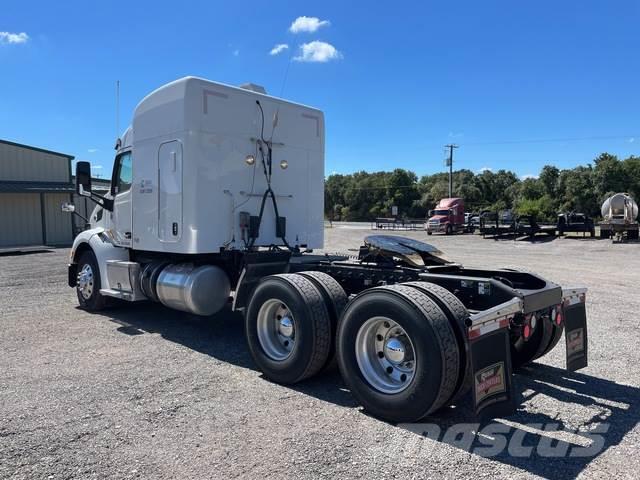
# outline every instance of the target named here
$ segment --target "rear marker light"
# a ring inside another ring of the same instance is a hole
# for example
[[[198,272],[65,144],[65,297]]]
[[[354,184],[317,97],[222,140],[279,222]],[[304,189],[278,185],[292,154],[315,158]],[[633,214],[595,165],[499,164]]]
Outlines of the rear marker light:
[[[531,332],[531,329],[529,325],[527,324],[525,324],[523,331],[524,337],[526,341],[529,337]]]

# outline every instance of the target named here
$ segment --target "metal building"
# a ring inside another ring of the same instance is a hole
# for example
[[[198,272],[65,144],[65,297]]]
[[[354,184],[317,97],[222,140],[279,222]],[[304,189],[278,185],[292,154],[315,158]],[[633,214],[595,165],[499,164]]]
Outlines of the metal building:
[[[61,204],[71,201],[74,188],[72,183],[71,166],[73,156],[4,140],[0,140],[0,248],[34,246],[63,246],[71,244],[73,237],[73,220],[71,215],[61,211]]]

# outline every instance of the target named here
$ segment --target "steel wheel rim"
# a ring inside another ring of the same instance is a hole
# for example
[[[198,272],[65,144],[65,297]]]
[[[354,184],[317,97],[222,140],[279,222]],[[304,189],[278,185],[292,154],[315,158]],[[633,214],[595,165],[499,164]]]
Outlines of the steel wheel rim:
[[[397,394],[406,389],[412,381],[415,375],[416,356],[412,341],[404,329],[396,322],[386,317],[371,317],[360,328],[356,337],[355,347],[356,359],[361,372],[365,379],[374,389],[386,394]]]
[[[288,306],[280,300],[276,299],[269,299],[261,306],[257,316],[257,334],[259,342],[265,354],[271,359],[275,361],[284,361],[290,356],[295,346],[296,340],[296,327],[294,318]]]
[[[80,271],[78,275],[78,279],[77,286],[78,290],[83,298],[87,300],[91,297],[93,293],[94,279],[93,271],[91,265],[85,264]]]

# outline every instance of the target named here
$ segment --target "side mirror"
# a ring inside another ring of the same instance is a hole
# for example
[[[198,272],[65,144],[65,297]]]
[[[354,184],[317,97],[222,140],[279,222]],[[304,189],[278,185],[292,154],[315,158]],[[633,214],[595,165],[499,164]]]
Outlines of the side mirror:
[[[90,163],[85,161],[79,161],[76,165],[76,191],[78,195],[89,197],[91,196],[92,189],[91,182],[91,172]]]
[[[61,208],[62,212],[69,213],[75,213],[75,205],[70,203],[64,202],[66,203],[62,203]]]

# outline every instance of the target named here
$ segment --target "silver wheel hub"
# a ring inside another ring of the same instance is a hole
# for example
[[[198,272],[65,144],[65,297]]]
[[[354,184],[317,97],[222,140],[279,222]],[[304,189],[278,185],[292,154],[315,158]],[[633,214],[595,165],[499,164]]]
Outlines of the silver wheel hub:
[[[293,321],[289,316],[285,316],[280,320],[278,329],[280,334],[284,337],[292,338],[294,333],[294,326]]]
[[[386,358],[392,363],[397,365],[403,363],[405,358],[405,346],[402,340],[397,337],[392,337],[387,340],[383,351]]]
[[[257,317],[257,334],[259,342],[265,354],[271,359],[277,361],[282,361],[288,358],[293,350],[296,342],[296,335],[295,320],[287,305],[277,299],[268,299],[260,308]]]
[[[406,389],[415,376],[415,352],[411,339],[403,328],[396,322],[386,317],[373,317],[366,321],[360,328],[357,334],[355,347],[356,359],[361,372],[367,382],[378,391],[388,394],[396,394]]]
[[[78,274],[77,289],[85,300],[88,300],[91,296],[93,292],[94,282],[94,277],[92,268],[89,264],[85,264],[82,268]]]

